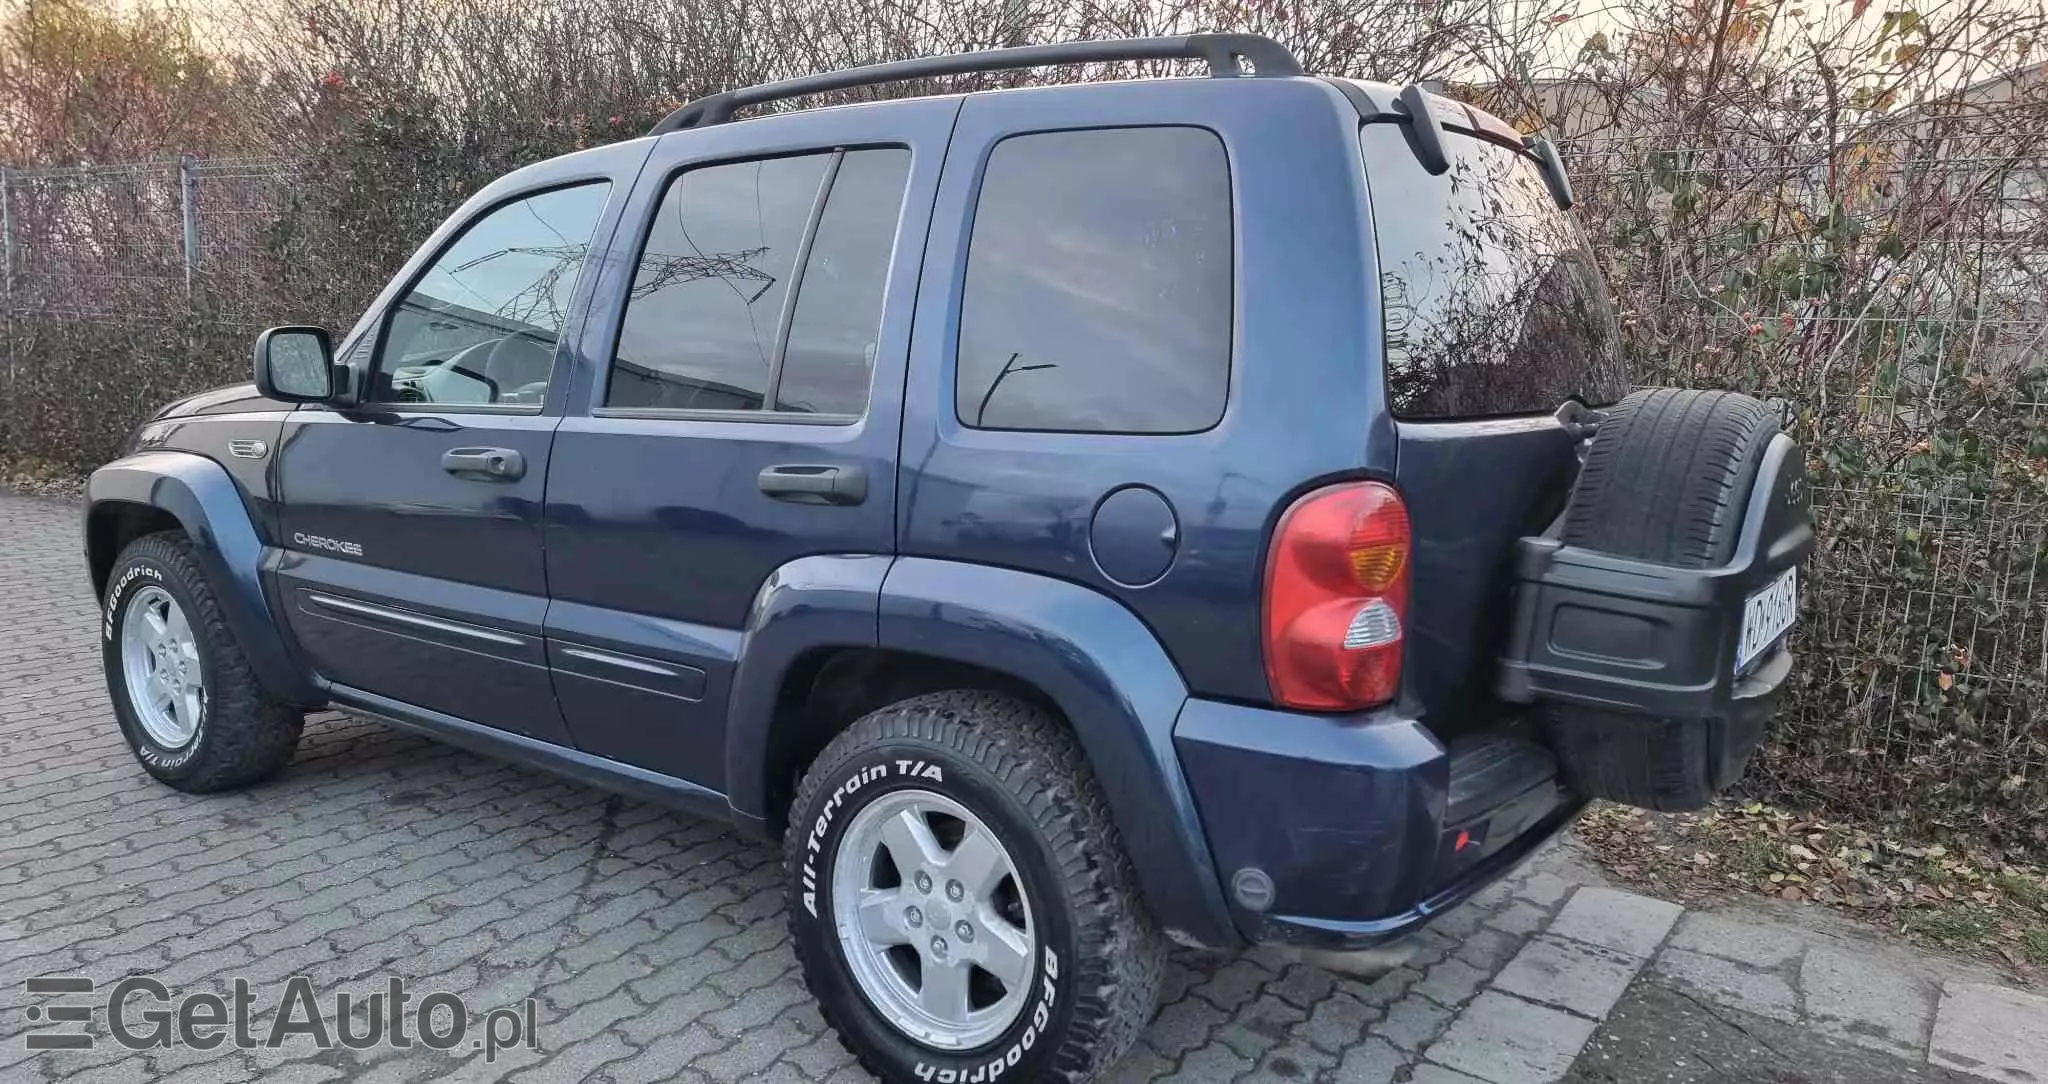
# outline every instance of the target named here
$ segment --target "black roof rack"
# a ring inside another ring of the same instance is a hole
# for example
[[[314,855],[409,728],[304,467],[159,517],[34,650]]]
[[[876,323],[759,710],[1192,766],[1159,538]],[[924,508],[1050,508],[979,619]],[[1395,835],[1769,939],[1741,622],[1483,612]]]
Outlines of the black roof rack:
[[[1195,34],[1178,36],[1081,41],[988,50],[869,65],[720,92],[688,102],[654,125],[653,135],[729,122],[738,109],[783,99],[883,83],[949,75],[1072,64],[1165,59],[1206,59],[1212,76],[1297,76],[1305,73],[1300,63],[1284,46],[1268,37],[1252,34]],[[1240,61],[1250,61],[1254,69],[1247,74]]]

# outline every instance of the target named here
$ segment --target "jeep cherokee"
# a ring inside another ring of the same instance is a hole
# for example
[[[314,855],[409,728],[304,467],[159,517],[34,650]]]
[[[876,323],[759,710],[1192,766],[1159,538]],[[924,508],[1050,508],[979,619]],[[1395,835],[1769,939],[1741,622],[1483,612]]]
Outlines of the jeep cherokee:
[[[696,811],[783,844],[793,945],[826,1017],[864,1064],[891,1081],[1084,1080],[1122,1055],[1153,1011],[1166,944],[1365,947],[1412,931],[1517,865],[1596,796],[1653,808],[1699,807],[1741,773],[1789,669],[1797,565],[1813,543],[1799,452],[1765,404],[1724,392],[1630,390],[1606,288],[1569,214],[1571,190],[1553,145],[1424,88],[1315,77],[1264,37],[1202,35],[1029,47],[886,64],[724,92],[686,105],[641,137],[531,165],[487,185],[432,235],[337,346],[319,328],[277,327],[257,340],[254,382],[170,405],[92,478],[84,531],[117,722],[148,774],[192,793],[249,785],[288,763],[306,712],[328,706]],[[1174,58],[1207,63],[1209,75],[937,95],[736,117],[737,111],[804,95],[977,71]]]

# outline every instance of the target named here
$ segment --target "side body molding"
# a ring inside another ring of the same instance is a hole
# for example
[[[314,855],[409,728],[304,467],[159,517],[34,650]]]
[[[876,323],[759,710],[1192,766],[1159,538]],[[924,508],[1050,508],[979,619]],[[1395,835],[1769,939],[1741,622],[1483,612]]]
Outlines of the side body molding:
[[[894,563],[881,588],[878,646],[964,662],[1009,674],[1044,692],[1067,716],[1102,787],[1149,904],[1163,926],[1176,940],[1212,946],[1238,945],[1243,939],[1231,924],[1196,807],[1176,756],[1172,730],[1188,694],[1183,680],[1149,628],[1119,602],[1087,588],[1048,577],[999,568],[904,556]]]
[[[296,704],[314,706],[328,698],[291,653],[262,585],[267,548],[238,487],[225,469],[203,456],[177,451],[149,451],[119,459],[94,471],[87,486],[87,518],[113,504],[145,505],[171,514],[191,540],[196,556],[213,587],[225,617],[258,678],[273,695]],[[95,569],[114,560],[117,554],[87,554]],[[103,591],[106,584],[95,581],[95,592]]]

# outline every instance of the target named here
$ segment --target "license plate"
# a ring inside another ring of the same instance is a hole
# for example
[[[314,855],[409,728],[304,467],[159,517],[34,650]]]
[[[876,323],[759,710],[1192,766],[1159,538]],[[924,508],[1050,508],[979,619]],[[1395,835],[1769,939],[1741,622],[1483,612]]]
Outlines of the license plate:
[[[1742,630],[1735,662],[1735,671],[1739,674],[1752,662],[1781,639],[1794,623],[1797,611],[1796,568],[1789,568],[1770,584],[1748,596],[1745,602]]]

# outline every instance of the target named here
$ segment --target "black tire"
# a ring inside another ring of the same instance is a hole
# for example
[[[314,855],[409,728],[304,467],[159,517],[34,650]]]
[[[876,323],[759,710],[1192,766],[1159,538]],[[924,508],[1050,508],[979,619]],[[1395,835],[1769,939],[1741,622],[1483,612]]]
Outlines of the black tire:
[[[1656,389],[1632,393],[1611,409],[1593,439],[1566,511],[1562,540],[1565,544],[1687,568],[1722,565],[1732,556],[1743,511],[1767,445],[1780,430],[1776,415],[1763,402],[1732,392]]]
[[[1569,545],[1687,568],[1716,567],[1732,559],[1744,512],[1766,448],[1780,430],[1777,415],[1763,402],[1731,392],[1656,389],[1633,393],[1611,409],[1594,437],[1564,516],[1562,541]],[[1550,740],[1570,780],[1584,793],[1634,806],[1669,811],[1701,808],[1734,780],[1760,743],[1768,705],[1752,717],[1689,722],[1553,704],[1548,711]]]
[[[138,761],[151,776],[179,790],[194,793],[215,792],[245,786],[276,774],[292,757],[303,728],[303,712],[270,696],[260,685],[227,624],[213,588],[193,554],[187,536],[175,531],[148,535],[134,541],[120,554],[111,571],[103,606],[102,650],[105,679],[119,725]],[[170,595],[186,615],[197,644],[207,701],[191,740],[170,749],[152,738],[135,715],[121,661],[119,634],[126,609],[144,585],[159,587]]]
[[[1014,697],[982,691],[949,691],[914,697],[870,713],[834,739],[809,768],[794,799],[784,845],[791,933],[806,981],[824,1016],[863,1066],[884,1080],[945,1084],[975,1080],[1083,1082],[1121,1058],[1155,1011],[1166,946],[1139,894],[1130,864],[1093,775],[1070,733],[1045,711]],[[911,1039],[877,1012],[852,976],[835,929],[830,886],[845,828],[861,808],[894,790],[930,790],[964,806],[987,825],[1013,857],[1038,931],[1040,959],[1024,1011],[1006,1031],[972,1051],[942,1052]]]

